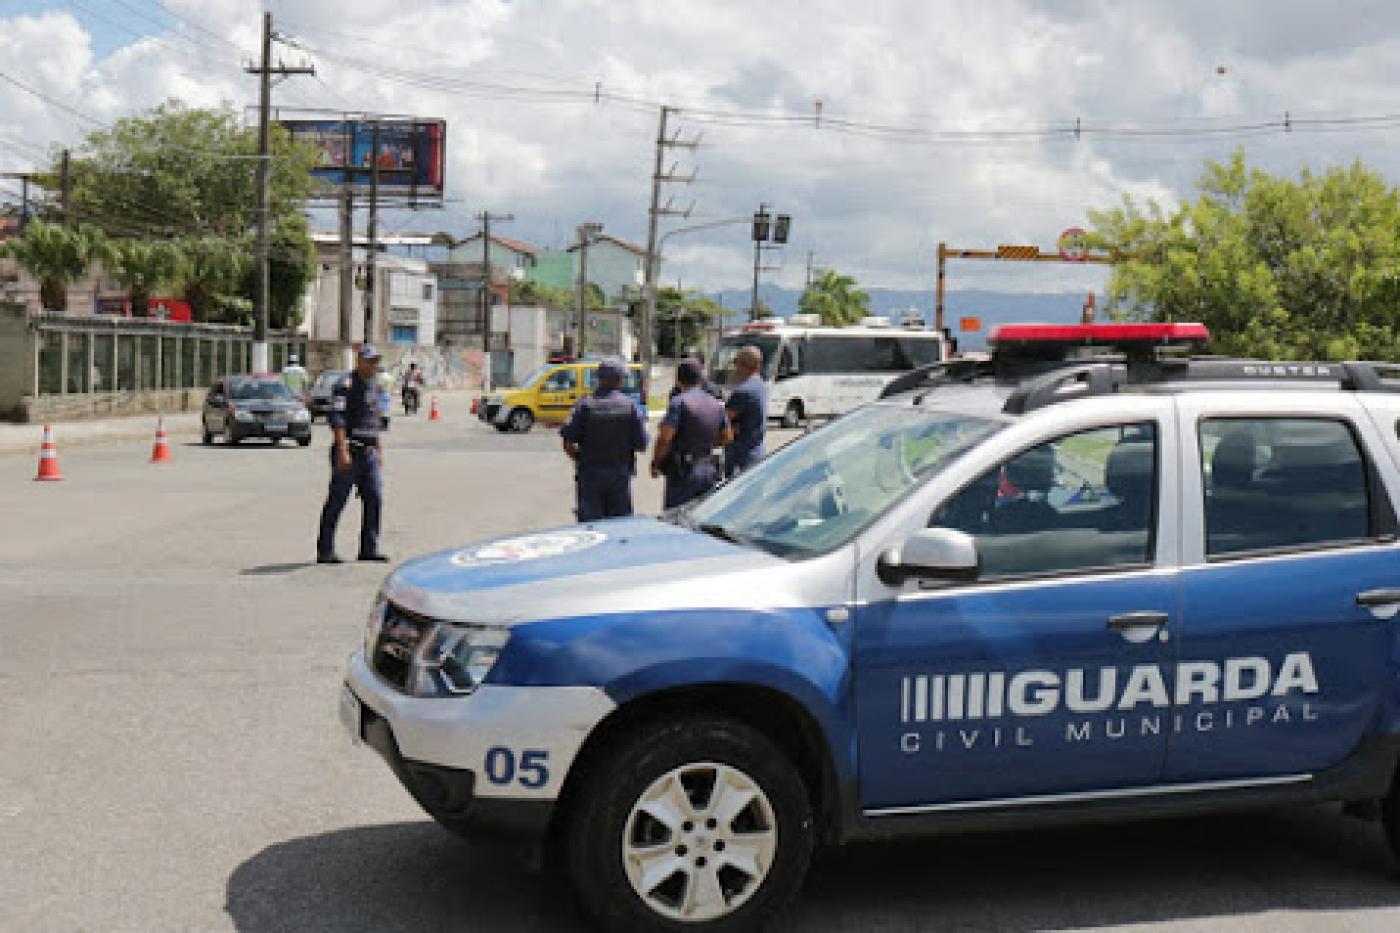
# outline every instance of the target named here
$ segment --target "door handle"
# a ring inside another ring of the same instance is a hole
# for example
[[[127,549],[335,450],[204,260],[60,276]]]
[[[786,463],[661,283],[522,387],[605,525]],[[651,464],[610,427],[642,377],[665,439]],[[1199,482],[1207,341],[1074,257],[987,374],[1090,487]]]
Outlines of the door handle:
[[[1359,593],[1356,597],[1356,605],[1363,607],[1378,607],[1392,605],[1400,605],[1400,589],[1382,588]]]
[[[1107,628],[1116,631],[1121,631],[1146,627],[1161,627],[1169,621],[1169,613],[1158,611],[1136,611],[1111,616],[1107,621]]]

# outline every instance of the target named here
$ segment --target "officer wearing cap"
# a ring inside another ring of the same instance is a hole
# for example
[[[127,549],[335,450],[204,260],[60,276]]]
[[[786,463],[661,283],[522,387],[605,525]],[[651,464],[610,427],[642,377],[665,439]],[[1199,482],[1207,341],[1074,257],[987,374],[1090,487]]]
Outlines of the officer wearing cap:
[[[633,515],[631,483],[635,472],[635,455],[646,449],[647,439],[644,413],[639,405],[620,389],[628,371],[625,363],[614,356],[598,363],[596,392],[578,401],[560,430],[564,452],[576,463],[576,514],[580,522]]]
[[[664,508],[674,508],[708,492],[719,479],[712,451],[732,440],[724,404],[701,388],[703,374],[700,364],[694,360],[682,360],[677,367],[676,381],[681,390],[670,401],[658,433],[651,463],[651,476],[665,475]]]
[[[335,530],[352,488],[358,488],[363,508],[358,560],[387,562],[378,545],[382,492],[381,468],[383,460],[380,438],[381,427],[376,378],[381,356],[373,346],[365,343],[358,352],[356,368],[334,388],[329,422],[334,438],[331,453],[331,475],[327,497],[321,513],[317,550],[317,563],[337,564],[343,561],[335,552]]]

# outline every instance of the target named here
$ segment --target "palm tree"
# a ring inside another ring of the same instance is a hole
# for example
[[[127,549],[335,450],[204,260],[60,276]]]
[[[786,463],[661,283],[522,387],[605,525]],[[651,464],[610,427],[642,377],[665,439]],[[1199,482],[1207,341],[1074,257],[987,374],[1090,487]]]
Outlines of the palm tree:
[[[799,310],[805,313],[819,315],[823,324],[831,326],[839,326],[857,323],[869,313],[869,294],[855,287],[857,282],[853,277],[839,273],[834,270],[825,270],[803,294],[799,302]]]
[[[158,287],[174,285],[182,276],[186,265],[185,256],[176,244],[167,240],[125,239],[112,242],[110,253],[111,275],[128,291],[133,314],[145,315],[152,294]]]
[[[41,304],[45,310],[62,312],[67,308],[67,288],[85,273],[93,261],[105,258],[107,254],[107,243],[101,232],[90,226],[69,227],[34,219],[27,224],[23,236],[6,242],[0,249],[0,254],[13,258],[40,283]]]

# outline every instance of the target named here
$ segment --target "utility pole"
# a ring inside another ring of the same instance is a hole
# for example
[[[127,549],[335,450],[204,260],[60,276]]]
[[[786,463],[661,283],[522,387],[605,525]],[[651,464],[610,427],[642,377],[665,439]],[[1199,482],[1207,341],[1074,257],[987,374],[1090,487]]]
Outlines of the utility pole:
[[[256,302],[255,332],[252,350],[252,370],[265,372],[268,368],[269,276],[268,262],[269,244],[269,223],[268,192],[271,171],[270,140],[271,79],[274,74],[283,78],[301,74],[314,75],[314,68],[307,66],[285,66],[279,62],[275,67],[270,60],[274,37],[271,12],[264,12],[260,64],[256,66],[245,66],[245,72],[258,75],[260,80],[259,103],[259,157],[257,165]]]
[[[363,344],[371,344],[374,339],[374,316],[377,286],[377,234],[380,138],[380,122],[376,119],[373,124],[371,154],[371,181],[369,199],[369,210],[367,236],[366,278],[364,312]]]
[[[71,223],[70,200],[71,188],[70,165],[70,152],[66,147],[62,152],[61,158],[60,181],[60,201],[63,221],[66,225]]]
[[[814,251],[810,250],[807,252],[806,267],[805,284],[804,288],[810,289],[812,285],[813,262],[814,258]]]
[[[482,226],[483,253],[481,298],[482,310],[482,348],[484,353],[483,370],[483,391],[489,391],[490,374],[490,338],[493,298],[491,290],[492,278],[492,269],[490,256],[491,238],[491,225],[493,221],[509,222],[514,220],[513,214],[492,213],[489,209],[476,215]]]
[[[576,296],[578,337],[575,355],[580,358],[585,354],[587,343],[586,335],[588,304],[587,253],[590,242],[603,230],[602,223],[586,222],[577,227],[579,255],[579,271],[576,284]]]
[[[674,170],[663,172],[663,157],[667,149],[674,148],[695,150],[699,145],[699,139],[684,141],[668,135],[668,119],[677,109],[663,105],[660,109],[650,205],[648,213],[648,235],[646,261],[644,272],[644,306],[641,329],[642,355],[648,375],[654,359],[654,343],[653,332],[656,309],[657,279],[659,272],[658,237],[658,220],[664,216],[689,216],[690,210],[674,210],[669,201],[663,206],[661,202],[662,185],[666,183],[689,183],[694,181],[695,173],[685,176],[675,175]]]
[[[353,242],[353,194],[351,186],[347,184],[340,191],[340,250],[338,309],[338,339],[342,347],[342,366],[347,369],[353,368],[353,357],[350,349],[352,328],[354,277]]]

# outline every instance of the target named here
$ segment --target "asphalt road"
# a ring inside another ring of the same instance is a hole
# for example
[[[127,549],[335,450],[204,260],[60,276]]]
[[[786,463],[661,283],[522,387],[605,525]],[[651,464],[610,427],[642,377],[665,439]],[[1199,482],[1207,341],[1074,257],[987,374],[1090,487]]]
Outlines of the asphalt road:
[[[344,658],[360,641],[364,613],[385,569],[374,565],[309,565],[327,466],[324,428],[312,448],[204,448],[179,435],[173,466],[148,465],[149,441],[123,441],[59,451],[66,482],[36,485],[30,455],[0,455],[0,710],[0,931],[320,930],[563,931],[583,928],[565,884],[550,874],[530,874],[496,851],[469,847],[427,821],[372,752],[351,747],[335,717],[336,693]],[[1338,818],[1330,807],[1219,819],[861,846],[821,856],[785,929],[832,931],[956,929],[1393,930],[1400,928],[1400,883],[1376,826]],[[441,423],[396,422],[387,453],[386,550],[398,557],[570,520],[570,478],[552,433],[501,436],[468,420],[463,399],[447,397]],[[342,552],[353,553],[359,506],[352,501],[341,529]],[[643,480],[636,495],[643,511],[659,506],[659,485]]]

